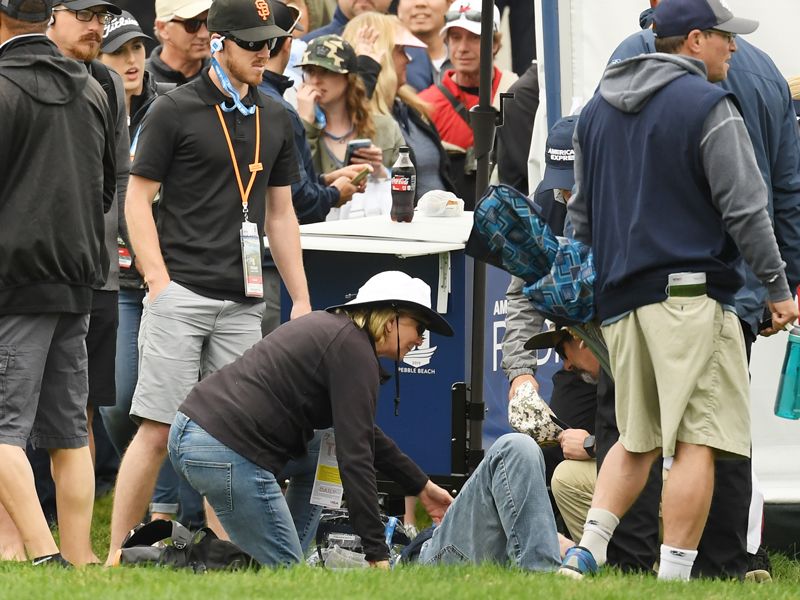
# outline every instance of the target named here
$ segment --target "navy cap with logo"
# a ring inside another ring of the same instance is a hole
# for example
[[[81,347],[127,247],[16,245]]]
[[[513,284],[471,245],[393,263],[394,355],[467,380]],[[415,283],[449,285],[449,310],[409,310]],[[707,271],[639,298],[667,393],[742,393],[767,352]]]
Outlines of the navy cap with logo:
[[[108,12],[114,15],[119,15],[122,13],[122,9],[110,2],[103,0],[69,0],[63,1],[60,2],[56,1],[55,4],[62,4],[69,9],[77,11],[78,10],[88,9],[96,7],[103,7]]]
[[[569,116],[558,120],[550,130],[546,144],[545,162],[546,166],[544,177],[536,190],[541,191],[553,189],[562,189],[571,190],[574,185],[574,166],[575,154],[572,140],[577,120],[577,116]]]
[[[132,14],[126,11],[122,11],[120,15],[116,16],[107,23],[104,28],[103,39],[101,47],[101,52],[106,53],[113,53],[129,41],[135,39],[153,39],[143,32],[138,22]]]
[[[37,23],[45,21],[52,16],[53,0],[40,0],[32,2],[23,0],[0,0],[0,11],[12,18],[21,21]]]
[[[243,41],[254,42],[288,36],[287,32],[276,25],[270,3],[266,0],[214,0],[209,10],[208,17],[208,27],[209,31],[222,34],[227,33]]]
[[[677,36],[684,36],[694,30],[705,30],[712,29],[737,34],[750,34],[758,28],[759,23],[753,20],[735,17],[730,9],[726,0],[662,0],[657,6],[653,15],[655,25],[654,30],[657,37],[663,38]]]

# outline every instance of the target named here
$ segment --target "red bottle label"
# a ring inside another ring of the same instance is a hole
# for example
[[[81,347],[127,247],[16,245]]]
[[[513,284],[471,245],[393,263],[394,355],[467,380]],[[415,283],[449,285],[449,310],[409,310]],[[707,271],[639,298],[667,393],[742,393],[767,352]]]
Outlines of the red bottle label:
[[[393,175],[391,181],[391,190],[400,192],[413,191],[415,182],[414,178],[404,175]]]

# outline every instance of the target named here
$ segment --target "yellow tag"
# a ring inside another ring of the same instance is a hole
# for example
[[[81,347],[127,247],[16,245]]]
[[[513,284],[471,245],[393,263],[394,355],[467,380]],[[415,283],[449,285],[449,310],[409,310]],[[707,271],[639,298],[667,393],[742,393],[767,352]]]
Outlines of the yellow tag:
[[[260,171],[264,170],[263,169],[263,164],[259,162],[257,163],[253,163],[249,164],[249,171],[252,173]]]

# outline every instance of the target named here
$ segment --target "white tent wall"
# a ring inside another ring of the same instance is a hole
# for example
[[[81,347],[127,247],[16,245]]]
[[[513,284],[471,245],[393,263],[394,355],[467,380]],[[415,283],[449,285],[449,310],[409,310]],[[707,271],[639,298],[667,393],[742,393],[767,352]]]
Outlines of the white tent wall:
[[[638,16],[650,4],[645,0],[558,0],[561,90],[561,115],[572,114],[592,96],[612,52],[621,41],[639,29]],[[773,408],[787,335],[782,334],[768,339],[760,338],[753,348],[751,395],[754,468],[768,503],[800,503],[800,422],[784,420],[773,415]],[[800,13],[800,2],[796,0],[774,0],[758,3],[746,0],[727,0],[734,14],[759,20],[760,28],[747,39],[769,54],[786,77],[800,75],[800,37],[796,32],[796,23]],[[547,131],[547,116],[545,64],[552,57],[546,56],[542,23],[542,0],[536,0],[537,55],[539,59],[540,107],[536,119],[529,158],[529,179],[533,190],[542,176],[542,161]]]

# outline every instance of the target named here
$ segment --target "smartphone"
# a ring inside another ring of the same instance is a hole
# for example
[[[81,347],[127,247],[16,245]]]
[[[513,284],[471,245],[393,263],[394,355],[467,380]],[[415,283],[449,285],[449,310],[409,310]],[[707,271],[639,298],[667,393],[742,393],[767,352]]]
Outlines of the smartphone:
[[[369,168],[365,168],[360,172],[351,180],[351,184],[355,186],[359,186],[363,180],[369,175]]]
[[[351,161],[352,157],[354,151],[361,148],[367,148],[372,145],[372,141],[369,139],[356,139],[348,142],[345,156],[344,161],[344,165],[349,165]]]

